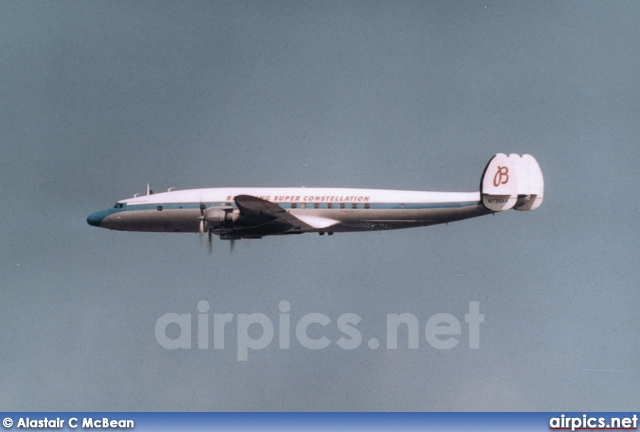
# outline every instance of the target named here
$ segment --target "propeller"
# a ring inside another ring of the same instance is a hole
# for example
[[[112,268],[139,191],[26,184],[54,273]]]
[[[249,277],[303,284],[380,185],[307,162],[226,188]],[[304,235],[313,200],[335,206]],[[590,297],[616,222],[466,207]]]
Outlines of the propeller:
[[[199,207],[201,215],[199,219],[198,233],[201,247],[203,244],[205,229],[206,227],[207,235],[207,253],[212,254],[213,234],[212,226],[218,226],[219,223],[222,226],[227,226],[227,218],[229,214],[229,208],[211,208],[207,209],[206,205],[201,198]],[[230,241],[230,253],[232,253],[235,247],[235,239],[226,237],[224,239]]]
[[[204,230],[204,212],[206,208],[205,204],[201,202],[200,201],[200,206],[199,206],[201,214],[198,233],[199,233],[199,241],[202,247],[203,242]]]
[[[199,231],[198,229],[200,245],[202,245],[203,241],[205,224],[205,214],[206,206],[201,200],[199,207],[201,215],[199,225]],[[207,253],[210,255],[212,252],[212,233],[211,229],[207,229]]]

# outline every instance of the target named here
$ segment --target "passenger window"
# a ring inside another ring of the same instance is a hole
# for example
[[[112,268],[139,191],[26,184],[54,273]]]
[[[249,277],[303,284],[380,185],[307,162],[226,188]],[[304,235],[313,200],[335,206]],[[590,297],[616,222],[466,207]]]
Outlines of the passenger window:
[[[355,204],[352,204],[352,208],[355,209],[357,209],[357,204],[353,203]]]
[[[339,206],[340,209],[344,209],[345,208],[345,204],[344,203],[340,203]]]
[[[157,211],[161,211],[163,210],[163,206],[159,205],[158,207],[157,205]]]
[[[370,209],[370,205],[369,203],[365,203],[364,206],[365,209]]]
[[[291,206],[292,210],[293,209],[297,208],[297,203],[292,203]]]
[[[314,203],[314,208],[316,209],[320,208],[320,204],[318,203]]]
[[[333,204],[332,203],[328,203],[327,206],[328,209],[332,209],[333,208]]]

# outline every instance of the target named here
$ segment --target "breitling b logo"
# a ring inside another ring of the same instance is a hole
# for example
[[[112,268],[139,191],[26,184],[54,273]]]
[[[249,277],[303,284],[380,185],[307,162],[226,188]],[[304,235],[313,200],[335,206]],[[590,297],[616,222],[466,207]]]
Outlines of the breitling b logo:
[[[494,177],[493,181],[493,185],[496,187],[500,186],[499,185],[508,183],[509,179],[509,174],[508,176],[509,171],[508,167],[504,166],[499,166],[496,168],[498,168]]]

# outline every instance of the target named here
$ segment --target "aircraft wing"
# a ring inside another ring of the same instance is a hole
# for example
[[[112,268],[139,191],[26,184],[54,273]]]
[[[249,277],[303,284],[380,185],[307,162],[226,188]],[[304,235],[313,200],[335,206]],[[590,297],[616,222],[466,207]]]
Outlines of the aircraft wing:
[[[234,200],[240,212],[240,217],[239,219],[246,228],[235,229],[239,235],[264,235],[302,232],[325,228],[339,222],[331,219],[314,216],[315,217],[305,217],[303,220],[291,214],[277,204],[251,195],[237,195]]]

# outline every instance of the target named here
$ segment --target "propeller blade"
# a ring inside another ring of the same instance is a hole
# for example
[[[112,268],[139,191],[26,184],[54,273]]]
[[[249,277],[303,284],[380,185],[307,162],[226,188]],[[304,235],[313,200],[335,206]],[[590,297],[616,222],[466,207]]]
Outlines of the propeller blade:
[[[210,229],[208,232],[207,253],[210,255],[212,252],[212,232]]]
[[[235,245],[235,241],[236,240],[232,239],[230,241],[230,253],[233,253]]]
[[[199,207],[201,215],[199,225],[199,231],[198,229],[199,237],[199,241],[201,246],[203,245],[204,231],[204,217],[206,206],[202,201],[201,197]]]
[[[198,233],[199,237],[199,241],[201,246],[203,245],[204,229],[204,221],[205,220],[201,219],[199,225],[199,229]]]

